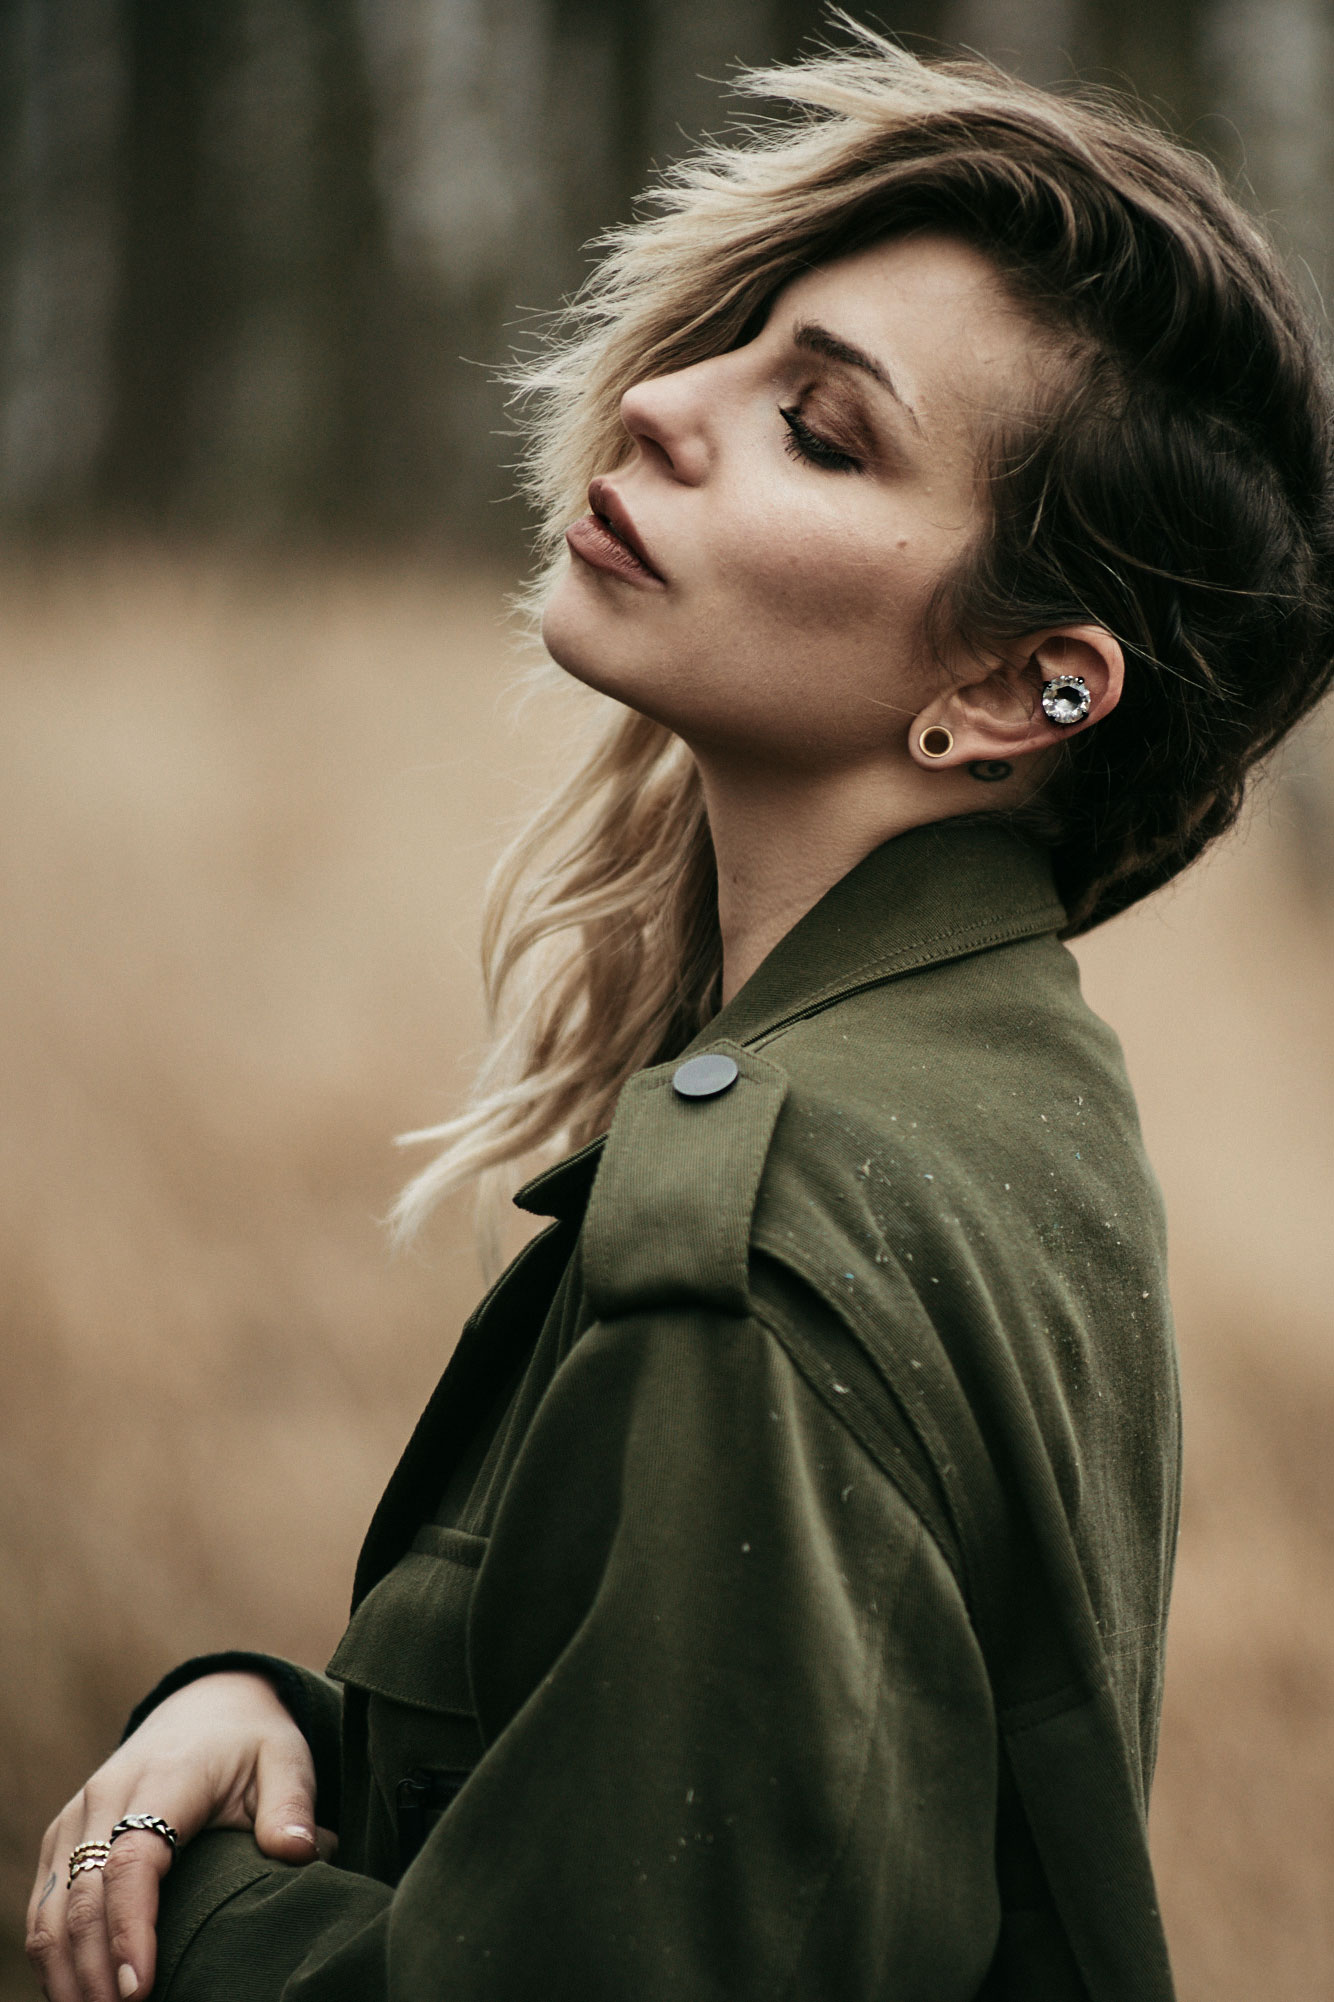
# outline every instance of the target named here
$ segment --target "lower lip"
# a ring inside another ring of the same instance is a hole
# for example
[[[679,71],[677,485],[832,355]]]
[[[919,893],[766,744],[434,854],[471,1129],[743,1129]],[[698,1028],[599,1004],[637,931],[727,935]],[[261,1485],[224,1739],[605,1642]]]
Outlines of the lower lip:
[[[593,567],[635,583],[646,583],[661,589],[664,580],[646,566],[622,540],[595,514],[589,513],[572,524],[566,531],[566,543],[574,554]]]

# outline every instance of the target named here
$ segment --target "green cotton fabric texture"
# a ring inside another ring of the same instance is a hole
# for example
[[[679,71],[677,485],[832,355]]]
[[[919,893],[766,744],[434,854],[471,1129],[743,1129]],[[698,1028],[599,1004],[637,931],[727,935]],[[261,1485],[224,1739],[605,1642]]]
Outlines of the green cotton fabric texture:
[[[628,1082],[610,1134],[527,1186],[520,1205],[550,1219],[474,1313],[373,1519],[358,1568],[352,1617],[326,1678],[306,1673],[302,1707],[341,1840],[336,1864],[273,1865],[243,1833],[206,1834],[182,1851],[163,1886],[159,1994],[173,2002],[712,2002],[1167,2002],[1173,1991],[1144,1837],[1179,1491],[1179,1398],[1165,1279],[1163,1217],[1115,1037],[1084,1005],[1044,855],[998,822],[916,829],[875,851],[802,920],[690,1049],[731,1055],[738,1078],[715,1096],[683,1100],[665,1063]],[[339,1771],[317,1750],[341,1733]]]

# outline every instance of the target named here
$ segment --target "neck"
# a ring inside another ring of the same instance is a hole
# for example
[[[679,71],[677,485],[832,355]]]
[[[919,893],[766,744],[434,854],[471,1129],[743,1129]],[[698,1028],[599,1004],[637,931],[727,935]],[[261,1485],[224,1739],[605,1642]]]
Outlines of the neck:
[[[786,772],[777,782],[772,767],[747,771],[699,757],[698,761],[717,865],[719,922],[723,947],[723,1002],[730,1000],[784,935],[838,881],[880,843],[939,816],[919,785],[899,783],[882,765],[834,773]]]

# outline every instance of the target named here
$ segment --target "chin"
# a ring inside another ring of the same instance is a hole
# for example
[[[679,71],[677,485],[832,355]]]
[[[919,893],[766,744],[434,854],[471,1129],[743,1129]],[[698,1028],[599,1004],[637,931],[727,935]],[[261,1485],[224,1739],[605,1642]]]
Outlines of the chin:
[[[635,679],[623,633],[619,634],[601,606],[586,603],[588,595],[577,578],[567,574],[557,585],[543,611],[540,630],[544,647],[558,666],[576,680],[595,690],[638,708],[634,695]]]
[[[587,617],[579,617],[579,608],[570,604],[572,580],[567,575],[558,583],[543,609],[540,627],[541,638],[545,648],[558,665],[581,680],[581,662],[588,649]]]
[[[702,709],[707,716],[710,705],[698,699],[702,693],[690,671],[691,650],[687,647],[685,662],[661,632],[645,630],[633,603],[618,617],[619,607],[609,606],[595,584],[590,587],[576,572],[560,578],[543,611],[540,628],[542,641],[553,661],[574,679],[693,743]]]

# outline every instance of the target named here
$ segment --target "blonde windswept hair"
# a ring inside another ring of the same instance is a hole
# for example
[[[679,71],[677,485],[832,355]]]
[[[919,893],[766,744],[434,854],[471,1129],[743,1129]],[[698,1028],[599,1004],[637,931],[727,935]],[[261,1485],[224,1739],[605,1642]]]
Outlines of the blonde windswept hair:
[[[524,479],[541,525],[529,613],[539,612],[593,474],[617,467],[629,450],[619,404],[630,386],[731,350],[757,330],[775,293],[800,271],[906,229],[935,226],[967,235],[992,255],[1039,323],[1073,332],[1082,363],[1071,392],[1009,466],[993,439],[990,537],[947,583],[952,616],[976,636],[1092,616],[1121,637],[1131,671],[1119,711],[1067,747],[1057,878],[1077,931],[1164,882],[1236,816],[1246,768],[1312,703],[1330,677],[1329,407],[1312,333],[1271,249],[1207,164],[1115,105],[1033,89],[976,60],[926,64],[838,12],[849,46],[736,78],[737,92],[778,105],[672,167],[647,196],[644,217],[603,239],[603,257],[532,360],[511,372],[528,442]],[[664,726],[617,708],[581,766],[503,855],[489,886],[481,950],[492,1040],[464,1112],[405,1140],[435,1143],[437,1156],[403,1191],[393,1219],[409,1235],[441,1196],[476,1178],[482,1216],[526,1158],[581,1145],[606,1129],[626,1078],[682,1048],[717,1012],[722,965],[713,856],[698,774],[687,748]]]
[[[439,1144],[437,1157],[407,1185],[393,1213],[396,1231],[410,1235],[440,1198],[477,1177],[483,1220],[515,1163],[543,1148],[579,1146],[605,1129],[627,1077],[690,1040],[717,1008],[722,969],[713,855],[698,777],[690,754],[667,727],[618,709],[584,763],[509,845],[488,884],[482,939],[484,995],[493,1037],[463,1114],[403,1139]],[[534,619],[565,559],[564,529],[584,508],[590,479],[624,459],[627,441],[618,410],[628,387],[727,350],[865,186],[877,134],[958,98],[960,85],[859,28],[856,51],[738,75],[738,92],[789,104],[806,114],[797,125],[747,133],[740,144],[711,143],[672,169],[644,199],[658,213],[607,235],[596,271],[556,322],[538,360],[510,373],[528,435],[524,485],[538,515],[538,576],[526,599]]]

